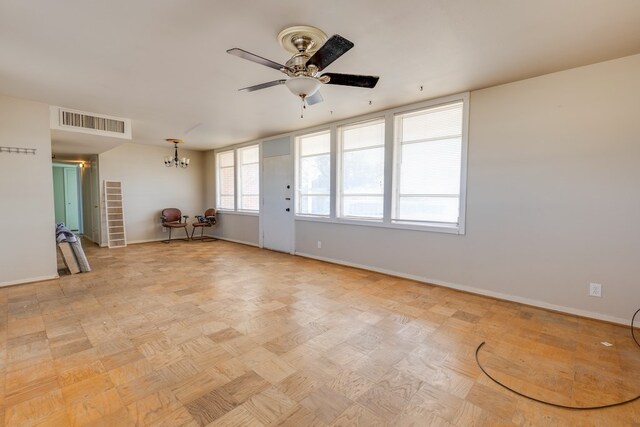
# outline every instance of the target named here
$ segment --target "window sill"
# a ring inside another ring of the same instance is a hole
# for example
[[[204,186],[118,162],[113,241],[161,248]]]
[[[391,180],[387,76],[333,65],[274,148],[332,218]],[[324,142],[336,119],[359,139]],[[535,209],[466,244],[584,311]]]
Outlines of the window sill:
[[[250,216],[259,217],[259,212],[242,211],[222,210],[217,210],[216,213],[218,214],[222,214],[226,215],[228,214],[233,215]]]
[[[427,223],[420,225],[411,223],[393,222],[384,222],[380,220],[361,220],[319,217],[305,216],[295,216],[296,221],[318,222],[345,225],[385,228],[392,229],[443,233],[448,234],[465,235],[464,231],[459,225],[450,225]]]

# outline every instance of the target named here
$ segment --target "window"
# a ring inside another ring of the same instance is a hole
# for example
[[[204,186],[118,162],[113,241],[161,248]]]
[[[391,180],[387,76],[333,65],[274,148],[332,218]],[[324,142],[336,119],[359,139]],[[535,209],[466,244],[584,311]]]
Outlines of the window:
[[[345,218],[368,219],[383,219],[384,191],[384,161],[385,131],[384,118],[373,121],[340,127],[340,155],[339,160],[340,168],[339,187],[338,216]]]
[[[462,156],[463,102],[459,101],[454,103],[446,104],[396,116],[395,167],[394,196],[393,201],[392,220],[396,222],[416,222],[439,223],[457,225],[459,220]]]
[[[238,159],[239,163],[238,182],[239,195],[238,202],[239,210],[250,211],[259,211],[259,145],[250,146],[238,149]]]
[[[224,210],[235,210],[235,152],[232,150],[217,154],[217,160],[216,162],[218,171],[217,175],[218,183],[217,187],[218,191],[217,209]]]
[[[319,132],[297,138],[297,162],[297,202],[296,213],[302,215],[329,216],[330,212],[330,177],[331,173],[330,160],[330,131]]]
[[[260,167],[260,149],[258,143],[250,146],[242,147],[218,153],[216,158],[217,176],[217,209],[222,210],[253,212],[258,212],[260,201],[259,193]],[[238,164],[236,169],[236,159]]]

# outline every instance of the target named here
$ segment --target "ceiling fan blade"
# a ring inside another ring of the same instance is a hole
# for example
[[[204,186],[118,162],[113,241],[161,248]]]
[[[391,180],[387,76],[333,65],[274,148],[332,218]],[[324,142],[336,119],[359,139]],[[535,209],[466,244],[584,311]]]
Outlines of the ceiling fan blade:
[[[347,74],[333,73],[326,73],[322,75],[331,78],[327,84],[361,87],[366,88],[374,88],[379,80],[379,76],[368,76]]]
[[[281,79],[283,80],[277,80],[252,86],[239,89],[237,90],[241,91],[245,91],[250,92],[275,86],[280,85],[285,83],[286,79]]]
[[[227,53],[262,65],[279,70],[284,67],[284,66],[268,59],[259,56],[251,53],[239,48],[233,48],[228,50],[227,49]]]
[[[349,50],[355,45],[352,42],[336,34],[329,38],[307,62],[306,65],[315,65],[319,70],[323,70],[325,68]]]
[[[306,101],[308,105],[314,105],[323,101],[323,98],[320,92],[318,91],[316,91],[312,96],[308,97],[305,98]]]

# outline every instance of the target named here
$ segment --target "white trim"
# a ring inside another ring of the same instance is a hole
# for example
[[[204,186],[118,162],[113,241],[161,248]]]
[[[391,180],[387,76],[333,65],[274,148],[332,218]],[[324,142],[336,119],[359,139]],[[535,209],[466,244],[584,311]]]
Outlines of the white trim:
[[[407,279],[429,284],[489,297],[555,311],[564,313],[628,326],[631,319],[625,319],[570,307],[562,306],[518,296],[511,295],[459,284],[431,279],[421,276],[403,273],[391,270],[383,269],[361,264],[325,257],[318,256],[301,252],[295,252],[295,255],[303,257],[336,264],[357,268]]]
[[[464,233],[460,231],[459,226],[454,224],[450,225],[445,224],[439,225],[432,223],[428,223],[429,225],[414,224],[398,222],[386,222],[381,219],[332,218],[326,217],[300,216],[296,216],[294,220],[300,221],[328,223],[342,225],[348,225],[385,228],[393,229],[417,231],[430,232],[435,232],[448,234],[463,235]]]
[[[262,156],[261,147],[261,143],[254,144],[241,147],[235,149],[236,161],[237,166],[235,170],[235,181],[236,185],[235,204],[235,212],[254,212],[259,214],[260,210],[260,174],[261,176],[260,167]],[[258,210],[245,209],[241,209],[242,201],[242,197],[246,195],[242,191],[243,184],[242,177],[243,166],[258,165],[258,194],[247,194],[247,196],[258,196]],[[258,161],[249,163],[242,163],[242,152],[251,149],[258,149]]]
[[[241,211],[221,210],[217,210],[215,214],[230,215],[253,216],[256,217],[260,216],[260,212],[258,211]]]
[[[251,242],[223,237],[210,234],[205,234],[206,237],[209,237],[214,238],[220,240],[241,244],[258,248],[260,248],[260,245],[255,243]]]
[[[311,133],[307,133],[295,136],[293,134],[294,174],[292,194],[295,202],[293,206],[293,216],[304,215],[310,215],[328,218],[334,216],[335,208],[335,201],[331,194],[335,194],[335,140],[336,136],[335,131],[335,127],[331,126]],[[329,191],[325,194],[302,194],[299,189],[301,178],[301,172],[300,159],[312,157],[324,156],[329,154]],[[325,215],[309,213],[300,214],[300,203],[302,197],[314,197],[312,196],[325,197],[329,197],[329,214]],[[329,137],[329,151],[302,156],[301,151],[302,138],[309,138],[327,134]]]
[[[128,244],[139,244],[155,242],[163,241],[167,239],[169,237],[165,237],[165,238],[143,239],[141,240],[129,241]],[[177,241],[181,239],[178,237],[175,238],[176,242]]]
[[[470,99],[469,92],[467,92],[462,95],[463,101],[463,113],[462,136],[461,170],[460,183],[458,230],[458,234],[464,235],[466,232],[466,201],[467,197],[468,153],[468,147],[469,141],[468,136],[470,115]]]
[[[334,218],[345,220],[383,221],[384,217],[384,207],[386,195],[384,191],[387,177],[385,168],[386,162],[386,125],[386,116],[382,115],[376,119],[376,118],[351,124],[347,124],[336,127],[335,133],[335,175],[336,187],[334,192],[335,204],[336,204]],[[382,164],[382,193],[378,194],[345,194],[344,189],[344,154],[348,153],[376,149],[382,148],[383,163]],[[378,197],[382,198],[382,216],[378,218],[358,216],[348,216],[344,214],[344,202],[345,196]],[[356,129],[368,126],[380,124],[383,126],[382,143],[378,145],[360,147],[353,149],[344,149],[344,134],[345,130]]]
[[[292,211],[290,217],[290,250],[289,255],[295,255],[296,230],[295,218],[296,214],[296,209],[298,201],[297,199],[298,195],[296,190],[297,186],[296,170],[297,166],[296,151],[296,139],[289,135],[289,171],[293,174],[289,174],[291,188],[290,189],[291,202],[290,206]],[[261,248],[265,247],[261,243]]]
[[[40,276],[22,279],[11,281],[4,282],[0,282],[0,287],[2,287],[18,285],[37,282],[46,281],[55,279],[59,279],[59,275],[55,274],[50,276]]]
[[[398,122],[404,117],[423,113],[424,111],[455,104],[462,103],[462,127],[460,136],[461,144],[460,179],[460,187],[458,196],[458,217],[455,226],[456,234],[465,235],[466,206],[467,161],[468,143],[469,108],[469,91],[459,94],[433,100],[425,103],[419,108],[406,108],[393,114],[393,125],[394,129],[393,142],[393,160],[391,206],[391,222],[403,223],[403,219],[393,218],[398,216],[398,202],[401,196],[400,192],[401,180],[401,151],[406,142],[402,142],[402,127]],[[425,223],[425,230],[438,232],[442,230],[438,226]],[[411,144],[430,141],[430,139],[416,140],[407,143]],[[445,226],[443,232],[452,227]]]

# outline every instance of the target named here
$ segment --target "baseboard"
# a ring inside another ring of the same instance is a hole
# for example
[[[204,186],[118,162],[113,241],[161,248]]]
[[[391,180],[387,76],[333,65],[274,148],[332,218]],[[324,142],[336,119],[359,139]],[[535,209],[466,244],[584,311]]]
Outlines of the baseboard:
[[[127,241],[127,245],[132,245],[145,243],[158,242],[166,240],[168,237],[167,238],[163,238],[145,239],[141,240]],[[180,241],[180,238],[174,238],[172,240]]]
[[[250,246],[259,247],[259,245],[254,243],[250,242],[222,237],[210,235],[205,234],[205,237],[209,237],[217,239]],[[169,237],[162,238],[146,239],[141,240],[127,241],[127,245],[131,245],[147,243],[167,241],[165,240]],[[177,237],[173,237],[171,241],[184,241],[184,238]],[[108,248],[108,245],[101,245],[100,247]],[[197,238],[193,240],[198,240]]]
[[[299,252],[295,252],[295,255],[317,260],[380,273],[416,281],[453,289],[470,293],[518,303],[526,305],[583,317],[629,326],[630,320],[574,308],[552,304],[545,302],[498,292],[453,283],[430,279],[425,277],[409,274],[399,272],[346,261]]]
[[[0,287],[10,286],[38,282],[50,280],[57,279],[60,277],[56,274],[57,275],[47,276],[41,276],[23,279],[12,281],[2,282],[0,283]]]
[[[209,237],[217,239],[245,245],[256,247],[260,247],[258,244],[250,242],[223,237],[212,235],[205,234],[205,237]]]

